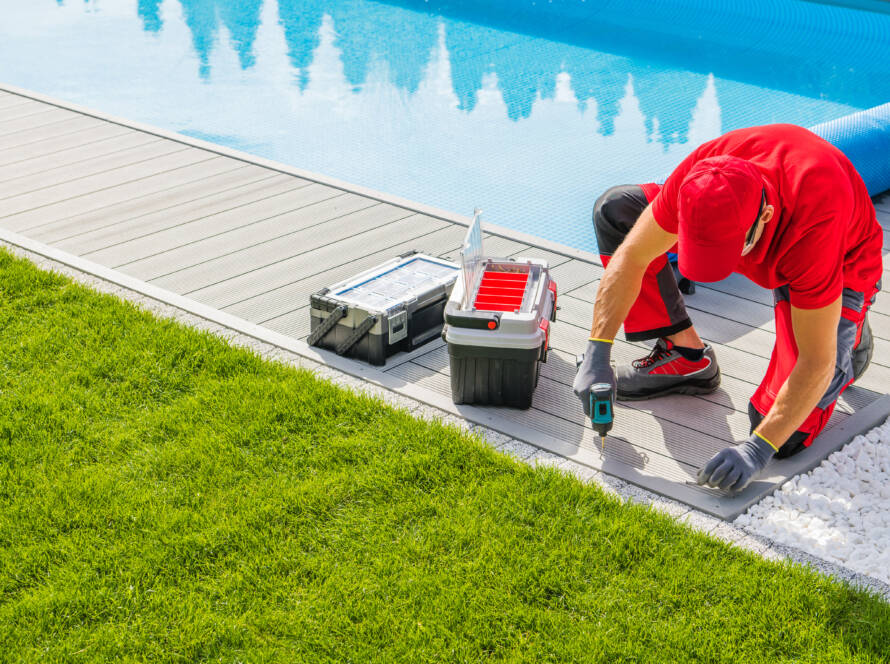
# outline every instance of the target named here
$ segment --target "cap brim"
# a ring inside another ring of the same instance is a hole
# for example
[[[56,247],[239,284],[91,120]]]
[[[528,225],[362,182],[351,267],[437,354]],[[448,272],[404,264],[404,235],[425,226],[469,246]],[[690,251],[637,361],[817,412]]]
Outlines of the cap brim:
[[[723,280],[733,273],[741,258],[741,251],[739,247],[729,243],[717,246],[697,245],[680,241],[678,248],[678,266],[683,276],[692,281],[703,282],[715,282]]]

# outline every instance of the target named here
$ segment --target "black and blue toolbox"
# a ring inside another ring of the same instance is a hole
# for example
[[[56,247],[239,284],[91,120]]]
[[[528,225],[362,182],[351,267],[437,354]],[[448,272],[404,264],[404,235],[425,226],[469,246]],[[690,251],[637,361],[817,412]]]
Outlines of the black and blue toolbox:
[[[550,275],[547,261],[530,258],[493,258],[484,256],[483,252],[480,216],[478,210],[466,236],[461,253],[461,277],[457,281],[445,308],[445,327],[443,331],[449,354],[452,398],[456,404],[500,405],[525,409],[531,406],[533,393],[538,381],[541,363],[546,361],[549,347],[550,325],[556,319],[557,287]]]
[[[334,351],[338,354],[368,362],[373,365],[384,365],[388,357],[399,351],[409,351],[438,336],[442,332],[444,308],[461,269],[458,264],[431,256],[412,252],[393,259],[310,296],[311,330],[307,342],[311,345]]]

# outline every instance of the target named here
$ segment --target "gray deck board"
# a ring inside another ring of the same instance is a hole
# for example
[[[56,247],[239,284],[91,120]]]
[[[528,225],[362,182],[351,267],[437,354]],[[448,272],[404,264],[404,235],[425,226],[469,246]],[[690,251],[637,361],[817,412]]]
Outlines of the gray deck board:
[[[255,201],[264,192],[276,189],[288,177],[248,166],[236,166],[232,170],[212,175],[199,181],[187,183],[162,191],[135,198],[121,203],[42,226],[29,232],[33,237],[80,255],[86,255],[184,224]],[[208,187],[216,188],[217,193],[208,195]]]
[[[91,260],[114,267],[128,266],[128,273],[141,278],[153,278],[201,262],[201,256],[215,256],[221,241],[223,247],[238,246],[225,244],[230,234],[240,230],[243,234],[261,224],[279,226],[280,220],[275,218],[279,211],[299,208],[338,195],[325,188],[319,188],[308,182],[281,177],[274,177],[259,187],[238,193],[234,200],[222,210],[209,214],[199,214],[191,221],[177,215],[179,223],[129,240],[117,243],[112,247],[91,252]]]
[[[448,223],[437,222],[428,223],[422,220],[420,227],[412,221],[400,220],[403,226],[411,226],[415,231],[401,238],[398,244],[386,244],[368,248],[359,256],[350,256],[341,249],[355,247],[354,242],[361,244],[364,239],[353,242],[346,240],[333,247],[316,252],[300,254],[287,259],[189,293],[189,297],[224,310],[229,310],[237,304],[241,313],[234,314],[247,319],[268,320],[262,317],[264,302],[280,301],[282,288],[292,294],[294,288],[306,288],[301,282],[316,280],[319,289],[340,281],[339,274],[355,274],[402,253],[429,245],[443,228],[449,240],[457,235]],[[270,307],[266,314],[274,314],[275,310]],[[299,305],[308,305],[308,294],[305,300]],[[381,233],[375,232],[375,236],[380,240]]]
[[[412,249],[456,261],[466,228],[453,220],[297,176],[253,163],[249,157],[213,153],[182,139],[173,140],[0,90],[0,226],[232,315],[299,340],[309,335],[309,294]],[[508,433],[541,445],[557,440],[559,450],[584,449],[583,462],[725,516],[709,492],[684,485],[705,460],[728,443],[748,435],[747,402],[767,367],[774,337],[772,294],[735,275],[717,284],[701,285],[686,301],[700,335],[715,347],[723,376],[720,390],[706,396],[665,398],[616,406],[616,425],[603,453],[572,392],[575,355],[585,347],[602,267],[554,249],[532,246],[527,236],[514,237],[484,233],[488,256],[546,258],[559,288],[559,313],[551,333],[551,350],[530,410],[474,409],[498,418]],[[850,414],[872,406],[890,383],[890,295],[881,294],[870,318],[876,339],[875,361],[864,378],[844,395],[829,425],[832,431],[854,417]],[[411,353],[394,356],[384,368],[388,377],[430,390],[423,394],[450,397],[448,348],[438,339]],[[648,344],[627,342],[620,334],[613,353],[618,363],[646,355]],[[879,220],[886,230],[885,245],[890,244],[890,196],[875,201]],[[782,478],[776,474],[758,485],[759,496]]]
[[[215,156],[208,159],[189,164],[138,180],[81,195],[77,197],[47,204],[38,208],[29,210],[12,215],[7,215],[0,211],[0,225],[15,232],[29,233],[38,228],[89,212],[101,213],[102,210],[153,193],[161,192],[186,183],[202,180],[212,175],[232,170],[232,161],[223,157]]]
[[[148,159],[110,172],[104,172],[30,192],[6,199],[4,203],[4,221],[11,230],[25,230],[22,219],[29,219],[28,214],[37,211],[36,217],[41,218],[42,208],[68,203],[73,200],[84,199],[106,192],[119,191],[121,186],[129,184],[136,186],[142,181],[202,162],[215,159],[205,152],[174,145],[160,145]]]
[[[294,209],[274,212],[247,227],[240,227],[211,238],[199,240],[188,246],[176,248],[158,256],[156,261],[149,259],[126,265],[123,270],[160,286],[174,290],[183,289],[196,290],[224,280],[230,277],[257,270],[277,261],[264,258],[262,249],[258,251],[252,248],[279,239],[283,241],[291,232],[375,206],[377,202],[362,197],[333,191],[328,188],[317,193],[331,198],[321,198],[302,204],[293,203]],[[380,230],[369,236],[376,239],[386,235],[386,230]],[[232,239],[239,240],[239,245],[228,244]],[[314,240],[323,246],[323,236]],[[352,238],[354,244],[348,246],[354,247],[360,240]],[[239,247],[233,250],[221,249],[225,247]]]
[[[9,151],[15,149],[24,149],[36,143],[43,143],[61,137],[66,137],[79,132],[91,130],[104,124],[100,121],[92,117],[82,116],[74,116],[68,119],[43,126],[34,126],[16,132],[0,135],[0,151]]]
[[[131,133],[113,134],[109,137],[63,150],[56,151],[50,154],[25,160],[20,160],[5,166],[0,166],[0,196],[11,195],[53,184],[70,179],[72,165],[80,165],[88,170],[80,170],[74,173],[74,177],[86,175],[90,172],[100,172],[98,159],[122,153],[126,150],[161,141],[160,138]]]
[[[42,190],[84,180],[90,176],[97,176],[117,171],[123,167],[141,163],[179,151],[168,142],[156,137],[140,136],[136,133],[117,137],[109,145],[104,142],[85,148],[78,148],[77,153],[67,160],[59,154],[44,160],[37,170],[30,173],[22,172],[11,177],[0,177],[0,199],[13,199],[25,194],[30,194]],[[25,170],[21,164],[15,164],[19,169]]]
[[[8,108],[20,105],[25,105],[38,103],[33,100],[22,97],[18,95],[9,94],[4,92],[0,98],[0,109]]]
[[[328,201],[328,205],[312,206],[305,216],[289,215],[288,223],[279,225],[274,236],[256,242],[231,253],[221,253],[205,261],[156,280],[160,285],[175,283],[198,289],[299,256],[318,257],[321,266],[328,255],[339,261],[338,250],[348,252],[357,244],[366,243],[369,251],[382,243],[391,244],[391,234],[401,232],[408,233],[423,232],[417,219],[405,210],[355,197],[348,199],[344,196]],[[315,208],[324,208],[316,213]]]
[[[30,118],[40,121],[36,116],[47,113],[52,109],[40,104],[32,103],[33,104],[16,105],[5,108],[0,108],[0,123],[10,123],[14,120],[18,120],[22,118]]]
[[[48,107],[42,109],[36,113],[30,113],[23,117],[16,117],[3,121],[0,125],[0,137],[7,136],[18,132],[24,129],[39,128],[44,127],[75,118],[76,114],[72,112],[54,107]]]
[[[133,133],[125,127],[111,124],[101,124],[96,126],[49,139],[36,141],[5,150],[0,155],[0,167],[7,167],[14,164],[26,165],[29,161],[57,154],[61,154],[69,150],[77,150],[93,143],[110,139],[119,136]]]
[[[49,107],[42,108],[16,115],[17,107],[7,113],[13,116],[8,119],[0,119],[0,137],[15,133],[33,127],[42,127],[73,118],[76,115],[70,111],[66,111],[59,108]]]

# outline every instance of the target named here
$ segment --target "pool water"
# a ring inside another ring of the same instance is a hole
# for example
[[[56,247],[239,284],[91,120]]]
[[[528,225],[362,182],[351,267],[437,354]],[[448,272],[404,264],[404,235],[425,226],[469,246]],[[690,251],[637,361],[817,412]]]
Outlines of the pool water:
[[[113,114],[172,130],[464,215],[481,206],[485,220],[585,250],[596,250],[589,216],[595,197],[611,184],[661,179],[698,144],[731,129],[768,122],[791,122],[807,126],[890,100],[890,13],[792,0],[754,0],[718,3],[695,0],[614,1],[554,0],[422,0],[386,3],[363,0],[5,0],[0,28],[0,81]]]

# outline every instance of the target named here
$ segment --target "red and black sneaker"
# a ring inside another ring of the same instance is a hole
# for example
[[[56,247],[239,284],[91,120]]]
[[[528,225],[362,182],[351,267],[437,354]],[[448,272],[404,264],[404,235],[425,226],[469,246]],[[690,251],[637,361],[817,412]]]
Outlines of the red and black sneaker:
[[[720,385],[720,372],[713,349],[709,344],[702,350],[679,348],[667,339],[659,339],[648,356],[634,361],[629,365],[616,366],[617,396],[618,400],[642,400],[670,394],[701,394],[713,392]]]

